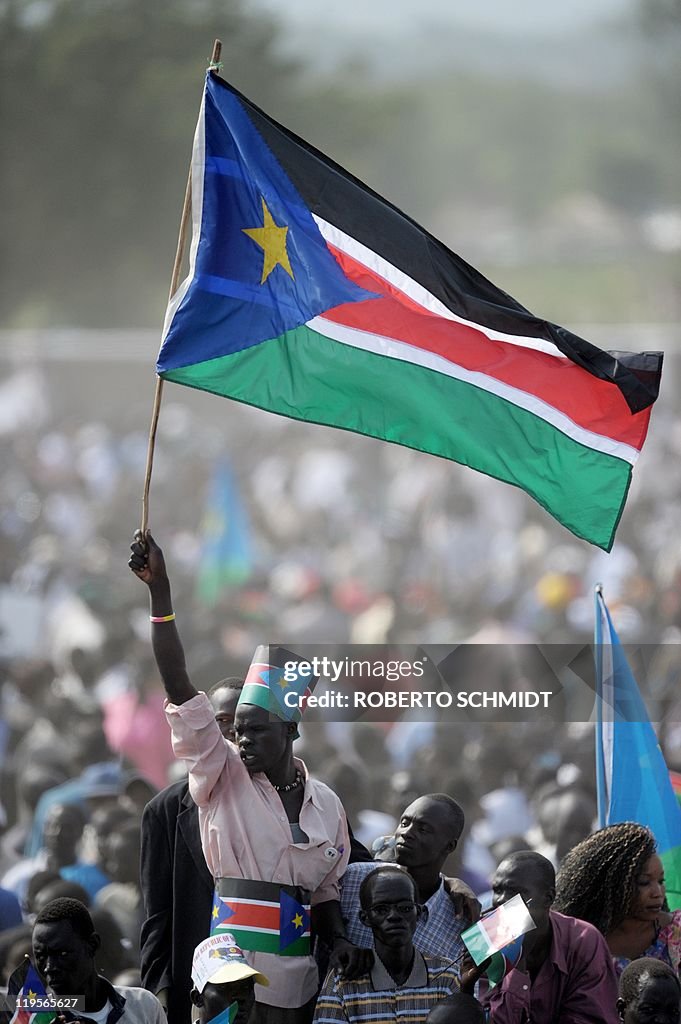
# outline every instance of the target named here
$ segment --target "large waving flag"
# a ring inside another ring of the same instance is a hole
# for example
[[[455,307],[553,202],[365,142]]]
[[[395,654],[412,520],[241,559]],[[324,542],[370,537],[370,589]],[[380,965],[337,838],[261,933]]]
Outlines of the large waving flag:
[[[669,775],[673,790],[678,801],[681,803],[681,773],[673,771],[670,771]]]
[[[169,304],[157,369],[161,378],[223,395],[292,418],[340,427],[451,459],[524,489],[574,533],[609,551],[659,388],[662,354],[606,353],[560,327],[537,318],[384,199],[318,151],[271,119],[215,74],[209,72],[194,142],[192,178],[193,233],[189,274]]]
[[[681,908],[681,810],[652,724],[612,622],[601,592],[596,590],[595,655],[596,659],[597,705],[596,754],[599,822],[601,827],[624,821],[632,821],[650,828],[657,840],[658,852],[664,867],[668,902],[671,909]]]

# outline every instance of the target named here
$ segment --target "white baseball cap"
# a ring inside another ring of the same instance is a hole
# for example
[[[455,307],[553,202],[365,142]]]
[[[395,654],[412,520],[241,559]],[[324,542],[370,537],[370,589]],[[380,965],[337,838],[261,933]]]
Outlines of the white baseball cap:
[[[195,948],[192,964],[192,981],[200,994],[207,984],[220,984],[236,982],[252,977],[254,981],[264,986],[269,986],[269,980],[260,972],[248,964],[241,949],[236,943],[233,935],[229,933],[220,933],[205,939]]]

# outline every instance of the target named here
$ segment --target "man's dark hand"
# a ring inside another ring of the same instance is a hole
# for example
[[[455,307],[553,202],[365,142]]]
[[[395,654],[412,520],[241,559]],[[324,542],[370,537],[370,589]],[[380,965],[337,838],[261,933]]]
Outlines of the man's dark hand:
[[[330,957],[330,966],[339,972],[342,978],[349,980],[355,980],[370,971],[374,961],[374,953],[372,949],[354,946],[348,939],[338,938],[335,942]]]
[[[487,958],[479,964],[477,966],[467,951],[461,963],[459,979],[461,992],[468,995],[473,995],[476,983],[483,974],[491,962],[491,957]]]
[[[131,555],[128,564],[133,573],[151,588],[159,584],[167,584],[168,579],[162,550],[156,543],[148,529],[144,535],[138,530],[131,545]]]
[[[444,888],[453,904],[457,916],[463,917],[465,921],[474,924],[480,919],[481,905],[474,892],[466,883],[459,879],[445,876],[443,880]]]

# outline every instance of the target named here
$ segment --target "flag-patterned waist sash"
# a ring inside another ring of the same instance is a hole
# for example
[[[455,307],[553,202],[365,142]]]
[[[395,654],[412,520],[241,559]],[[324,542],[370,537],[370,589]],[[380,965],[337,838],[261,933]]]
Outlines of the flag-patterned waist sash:
[[[211,934],[229,933],[233,935],[236,943],[244,950],[264,952],[285,956],[308,956],[310,952],[310,892],[297,886],[247,879],[226,877],[216,879],[211,922]]]

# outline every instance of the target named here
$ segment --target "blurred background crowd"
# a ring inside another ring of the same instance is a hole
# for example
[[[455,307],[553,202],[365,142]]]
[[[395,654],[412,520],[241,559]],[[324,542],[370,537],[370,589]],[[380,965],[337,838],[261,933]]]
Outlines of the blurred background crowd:
[[[166,387],[152,483],[150,526],[165,552],[192,679],[199,688],[244,672],[258,642],[450,645],[560,645],[580,651],[593,634],[592,586],[600,580],[618,629],[657,702],[660,736],[670,767],[681,767],[681,733],[676,702],[681,624],[681,421],[678,404],[681,222],[678,134],[667,130],[678,107],[678,5],[660,0],[608,9],[606,22],[577,25],[552,67],[568,68],[570,45],[585,55],[584,80],[546,70],[538,59],[509,72],[514,37],[450,27],[450,53],[470,62],[385,68],[356,34],[308,64],[293,55],[301,21],[278,25],[266,11],[234,3],[14,2],[0,5],[6,159],[1,173],[6,215],[0,346],[0,888],[0,982],[28,944],[26,922],[54,895],[78,895],[91,905],[105,943],[100,967],[111,979],[136,968],[141,906],[136,874],[141,809],[153,793],[177,777],[149,644],[146,593],[126,568],[128,546],[139,521],[155,353],[171,255],[203,64],[214,34],[224,38],[225,75],[252,98],[395,201],[538,313],[568,325],[606,349],[666,349],[663,386],[614,549],[608,556],[575,539],[518,491],[434,458],[338,432],[284,420],[208,396]],[[397,723],[306,721],[299,747],[311,770],[338,791],[360,838],[371,847],[415,794],[448,791],[467,811],[467,840],[447,873],[463,875],[481,894],[509,839],[558,859],[595,821],[592,727],[585,721],[464,723],[431,717]],[[488,658],[485,681],[507,687],[528,676],[523,656]],[[536,57],[548,43],[536,36]]]
[[[205,688],[224,676],[242,676],[259,642],[388,644],[419,645],[436,661],[455,644],[479,645],[487,688],[539,687],[530,651],[570,651],[558,660],[557,675],[568,689],[574,661],[590,662],[593,581],[602,580],[620,632],[656,701],[669,765],[681,767],[677,680],[681,600],[681,554],[670,522],[679,498],[681,425],[673,408],[661,400],[614,550],[609,556],[576,541],[521,493],[451,464],[354,437],[285,421],[192,392],[166,390],[152,486],[150,523],[169,564],[179,625],[194,683]],[[141,905],[137,877],[140,813],[152,793],[178,777],[163,713],[162,690],[150,651],[147,593],[127,570],[128,545],[138,524],[152,375],[132,359],[118,364],[59,363],[10,369],[0,386],[10,399],[31,388],[41,393],[40,415],[6,423],[1,441],[0,542],[5,581],[0,591],[2,673],[0,751],[0,885],[16,894],[25,919],[55,894],[83,892],[105,921],[113,951],[106,972],[134,967]],[[396,722],[339,722],[320,712],[303,723],[299,755],[339,793],[359,836],[368,846],[391,830],[401,809],[422,792],[448,791],[467,811],[467,842],[447,872],[465,877],[482,893],[507,841],[521,841],[558,859],[595,821],[593,728],[588,721],[570,721],[569,704],[560,721],[496,719],[491,711],[476,723],[435,711]],[[0,941],[0,963],[12,964],[27,942],[28,928],[16,920]]]

